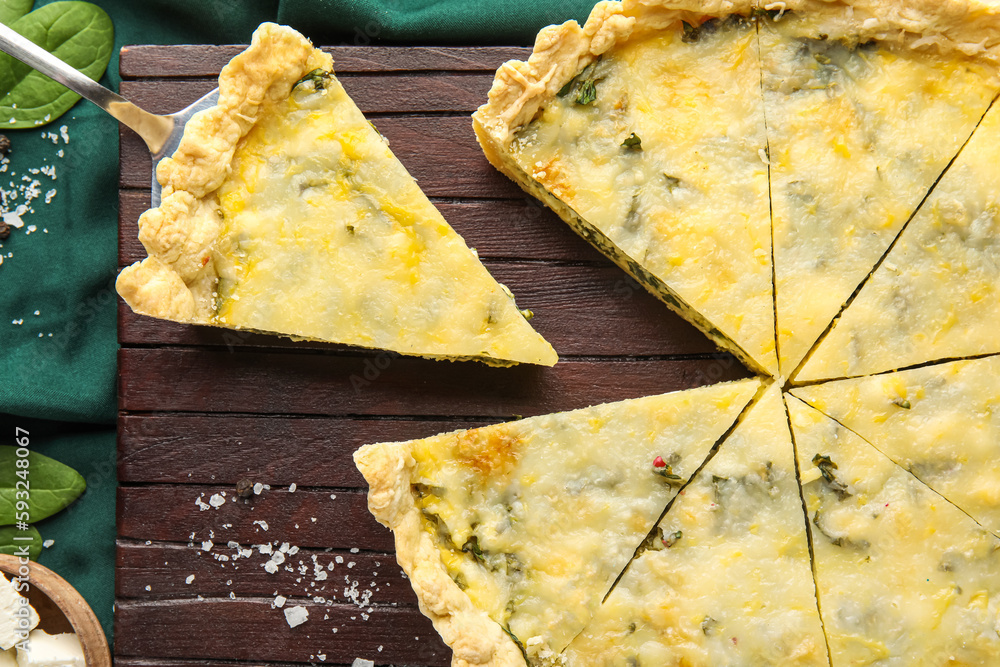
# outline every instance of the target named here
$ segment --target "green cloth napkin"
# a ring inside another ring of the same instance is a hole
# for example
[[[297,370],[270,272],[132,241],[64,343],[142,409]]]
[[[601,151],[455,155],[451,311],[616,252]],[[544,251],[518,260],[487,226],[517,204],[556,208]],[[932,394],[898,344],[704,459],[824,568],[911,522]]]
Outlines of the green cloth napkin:
[[[0,166],[0,188],[19,194],[8,205],[24,204],[30,190],[39,190],[20,227],[0,247],[0,444],[13,444],[14,426],[30,429],[33,448],[77,469],[87,479],[88,489],[72,507],[38,525],[44,539],[55,541],[39,559],[74,585],[93,607],[110,638],[114,595],[115,530],[116,304],[115,294],[118,166],[117,123],[89,102],[81,101],[64,116],[41,128],[7,132],[13,145],[5,171]],[[595,0],[561,0],[545,3],[521,0],[93,0],[109,14],[115,26],[115,51],[102,84],[118,89],[118,50],[126,44],[247,43],[259,22],[275,21],[293,26],[319,44],[483,44],[530,45],[539,28],[570,19],[585,20]],[[36,9],[53,0],[36,0]]]

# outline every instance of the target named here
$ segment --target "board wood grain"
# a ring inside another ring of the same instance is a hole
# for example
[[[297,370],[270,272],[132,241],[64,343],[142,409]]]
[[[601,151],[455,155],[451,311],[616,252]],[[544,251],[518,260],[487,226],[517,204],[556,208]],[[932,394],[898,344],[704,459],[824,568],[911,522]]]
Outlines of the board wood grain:
[[[382,665],[433,667],[450,664],[450,652],[415,606],[416,598],[395,562],[393,537],[366,509],[366,487],[350,456],[362,444],[430,436],[436,433],[746,377],[750,374],[578,237],[558,218],[489,166],[475,140],[468,114],[485,100],[496,67],[530,52],[520,47],[332,47],[337,70],[345,86],[448,221],[479,253],[489,270],[516,293],[519,305],[535,311],[533,323],[563,356],[556,367],[491,368],[474,362],[444,363],[349,347],[170,323],[138,316],[119,304],[118,547],[116,569],[115,662],[124,667],[232,667],[236,665],[350,665],[358,656]],[[121,52],[122,93],[155,111],[174,111],[211,89],[222,66],[243,46],[129,46]],[[144,258],[136,221],[149,204],[150,160],[142,140],[125,128],[120,133],[119,266]],[[270,486],[248,499],[236,498],[236,484],[243,480]],[[285,619],[284,608],[308,608],[309,620],[293,629]]]

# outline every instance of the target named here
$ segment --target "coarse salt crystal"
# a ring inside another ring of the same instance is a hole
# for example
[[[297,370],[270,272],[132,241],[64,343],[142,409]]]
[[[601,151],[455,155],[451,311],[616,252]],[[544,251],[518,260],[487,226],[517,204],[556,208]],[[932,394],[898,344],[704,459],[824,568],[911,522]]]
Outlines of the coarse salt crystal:
[[[217,508],[221,506],[225,503],[225,499],[224,495],[218,494],[213,494],[210,498],[209,503],[211,506]]]
[[[296,483],[291,483],[288,489],[289,493],[293,493],[296,491],[297,487]]]
[[[285,609],[284,614],[289,627],[293,628],[305,623],[308,619],[308,609],[302,606],[298,606]]]
[[[195,578],[195,574],[191,574],[185,579],[185,583],[189,585],[193,582]]]
[[[277,595],[274,600],[274,606],[280,608],[285,605],[287,598],[281,595]]]
[[[211,551],[212,547],[214,546],[212,541],[210,540],[206,540],[202,542],[201,546],[202,550],[206,552]]]

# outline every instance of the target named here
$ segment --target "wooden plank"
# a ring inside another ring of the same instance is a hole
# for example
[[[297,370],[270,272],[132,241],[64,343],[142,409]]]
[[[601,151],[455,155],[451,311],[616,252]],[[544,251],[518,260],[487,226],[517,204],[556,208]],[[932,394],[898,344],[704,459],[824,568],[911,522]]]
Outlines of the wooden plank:
[[[333,57],[338,74],[348,73],[433,71],[448,72],[489,72],[497,69],[503,62],[513,59],[524,59],[531,55],[531,48],[502,46],[470,47],[403,47],[334,46],[321,48]],[[122,47],[119,70],[122,78],[163,78],[216,76],[230,59],[245,49],[246,45],[132,45]]]
[[[385,352],[372,358],[290,353],[201,350],[179,348],[122,348],[119,353],[119,398],[122,411],[197,412],[233,412],[267,414],[440,416],[509,418],[515,415],[536,415],[688,388],[749,375],[732,357],[675,361],[655,359],[626,361],[566,360],[549,369],[524,364],[513,368],[492,368],[476,362],[449,363],[406,357],[394,357]]]
[[[375,604],[416,607],[417,599],[407,579],[398,565],[393,554],[304,548],[289,556],[273,574],[262,567],[272,556],[255,549],[247,556],[248,544],[230,548],[225,542],[214,545],[211,551],[204,551],[199,540],[193,546],[161,543],[148,544],[118,540],[116,566],[116,596],[120,599],[166,599],[206,597],[227,597],[232,593],[238,598],[252,597],[265,598],[280,595],[289,599],[289,604],[297,604],[300,600],[320,597],[327,601],[349,604],[362,604],[366,607]]]
[[[327,605],[310,602],[300,603],[309,610],[309,620],[295,628],[289,628],[282,609],[274,608],[270,599],[216,600],[198,600],[116,601],[115,650],[118,656],[150,656],[179,659],[219,659],[252,661],[323,662],[318,656],[355,656],[396,664],[418,664],[439,667],[447,667],[452,653],[442,642],[428,620],[415,609],[375,606],[370,613],[351,605]]]
[[[437,199],[434,204],[450,224],[483,259],[520,259],[583,262],[609,265],[610,261],[576,234],[551,211],[532,198],[524,196],[512,200],[491,199],[471,200]],[[149,190],[122,190],[119,211],[119,266],[125,266],[146,257],[146,252],[138,238],[138,218],[150,205]]]
[[[154,485],[124,486],[118,488],[118,534],[120,538],[184,543],[209,539],[224,545],[232,540],[244,545],[285,542],[300,548],[360,549],[383,552],[393,551],[394,545],[391,532],[376,522],[367,509],[366,492],[357,490],[301,488],[292,492],[285,488],[274,488],[250,499],[232,501],[236,490],[228,485]],[[216,508],[210,504],[211,497],[226,492],[225,502]]]
[[[531,309],[535,315],[530,324],[564,356],[620,356],[712,354],[718,349],[700,332],[643,289],[640,285],[616,267],[569,266],[531,263],[484,261],[495,278],[512,290],[520,307]],[[122,344],[133,344],[225,346],[229,349],[264,346],[318,349],[318,344],[297,343],[278,337],[251,334],[208,327],[184,326],[137,315],[123,305],[121,309],[119,339]],[[629,337],[608,336],[607,331],[629,331]]]
[[[360,75],[340,77],[342,85],[360,109],[366,114],[448,112],[455,115],[463,113],[470,114],[485,102],[493,80],[492,74],[408,74],[394,75]],[[217,79],[122,81],[119,93],[128,100],[153,113],[172,113],[193,102],[217,86]]]
[[[519,187],[491,166],[483,154],[477,142],[468,116],[432,116],[412,115],[378,117],[373,120],[378,129],[389,141],[392,150],[428,196],[506,199],[522,199],[526,197]],[[120,188],[149,190],[151,182],[151,164],[148,149],[141,139],[122,125],[120,136]]]
[[[251,662],[244,662],[236,663],[229,661],[223,661],[196,659],[180,660],[149,658],[125,657],[116,656],[114,661],[115,667],[231,667],[235,664],[244,665],[251,665],[255,667],[301,667],[300,664],[284,662],[269,661],[265,662],[255,660]],[[326,667],[350,667],[352,663],[349,659],[345,662],[331,661],[333,656],[327,655],[327,661],[318,663]],[[378,667],[383,667],[383,663],[377,663]]]
[[[454,430],[486,425],[490,420],[407,420],[233,416],[229,415],[154,414],[150,415],[122,415],[118,425],[118,478],[120,483],[143,482],[194,484],[216,484],[233,488],[242,479],[285,487],[294,482],[304,487],[321,486],[364,488],[365,484],[351,457],[354,450],[366,443],[408,440]]]

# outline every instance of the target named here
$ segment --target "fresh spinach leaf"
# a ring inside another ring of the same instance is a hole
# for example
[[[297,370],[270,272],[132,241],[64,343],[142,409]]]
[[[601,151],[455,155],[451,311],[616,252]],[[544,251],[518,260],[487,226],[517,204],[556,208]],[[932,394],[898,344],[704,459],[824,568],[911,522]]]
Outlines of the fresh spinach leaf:
[[[0,526],[0,553],[10,555],[22,555],[24,546],[28,546],[28,558],[36,562],[42,550],[42,539],[38,530],[33,526],[29,526],[27,531],[19,530],[13,526]],[[32,538],[29,540],[20,539],[15,541],[15,537],[22,538],[27,537]]]
[[[9,25],[30,11],[32,7],[34,0],[3,0],[0,4],[0,22]]]
[[[102,9],[90,3],[72,0],[52,3],[23,16],[12,23],[11,28],[95,80],[99,79],[104,72],[111,57],[114,31],[111,20]],[[6,54],[0,54],[0,118],[11,120],[2,126],[6,129],[35,127],[54,120],[75,104],[79,96],[53,80]]]
[[[0,526],[13,524],[21,519],[17,515],[27,512],[27,521],[33,523],[53,515],[73,502],[86,488],[85,480],[77,471],[55,460],[32,451],[24,458],[18,457],[13,446],[0,446]],[[19,467],[19,461],[27,461],[26,467]],[[19,507],[17,502],[26,503]]]

